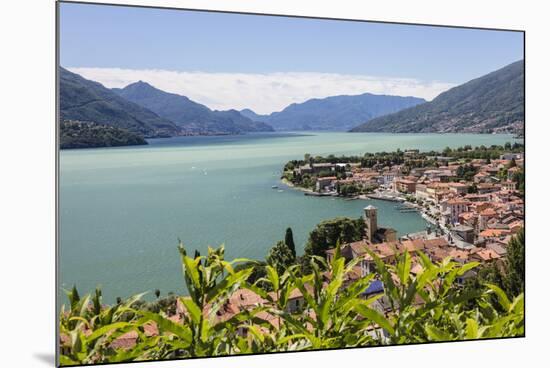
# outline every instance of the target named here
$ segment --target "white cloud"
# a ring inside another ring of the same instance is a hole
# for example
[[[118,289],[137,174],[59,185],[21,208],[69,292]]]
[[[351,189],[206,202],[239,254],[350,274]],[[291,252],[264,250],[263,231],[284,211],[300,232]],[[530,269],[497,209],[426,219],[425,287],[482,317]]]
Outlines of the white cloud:
[[[68,68],[88,79],[97,81],[110,88],[123,87],[131,83],[141,80],[165,91],[184,95],[197,102],[204,104],[213,109],[221,110],[250,108],[256,112],[263,114],[281,110],[290,104],[303,102],[311,98],[321,98],[329,96],[346,94],[351,95],[368,92],[378,94],[421,97],[430,100],[442,92],[454,86],[453,84],[436,81],[425,81],[409,78],[398,78],[328,73],[300,72],[254,73],[230,73],[184,72],[149,69],[140,70],[115,68],[79,68]]]

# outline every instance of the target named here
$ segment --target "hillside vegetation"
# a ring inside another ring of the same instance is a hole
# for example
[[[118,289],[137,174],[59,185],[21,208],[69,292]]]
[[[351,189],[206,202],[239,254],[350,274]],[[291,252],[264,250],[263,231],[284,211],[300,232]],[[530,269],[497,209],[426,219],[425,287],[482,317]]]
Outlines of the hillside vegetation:
[[[88,122],[70,121],[62,121],[60,125],[60,149],[79,148],[85,148],[108,147],[136,145],[146,145],[147,143],[142,136],[125,129]]]
[[[524,112],[524,61],[521,60],[496,71],[453,88],[437,96],[433,101],[424,103],[395,113],[370,120],[352,129],[351,132],[391,132],[396,133],[415,132],[470,132],[481,133],[504,132],[522,133],[525,121]]]
[[[160,117],[153,112],[136,104],[126,100],[101,84],[84,78],[63,68],[60,68],[60,114],[61,120],[72,120],[93,122],[98,124],[107,125],[128,130],[146,137],[160,137],[177,135],[179,131],[178,127],[170,121]]]

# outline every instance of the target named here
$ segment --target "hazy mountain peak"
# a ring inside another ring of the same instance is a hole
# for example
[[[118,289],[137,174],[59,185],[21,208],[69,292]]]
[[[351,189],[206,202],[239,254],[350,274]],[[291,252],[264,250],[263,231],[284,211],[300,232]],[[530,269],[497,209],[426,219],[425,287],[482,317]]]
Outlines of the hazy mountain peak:
[[[275,112],[268,115],[260,115],[249,109],[244,109],[240,112],[252,120],[266,122],[278,130],[336,130],[345,131],[366,120],[425,102],[422,98],[381,95],[377,95],[368,92],[358,95],[340,95],[321,98],[313,98],[301,103],[292,103],[280,112]]]
[[[237,134],[250,131],[269,131],[273,129],[265,124],[259,124],[240,114],[237,110],[221,111],[213,111],[206,106],[193,101],[187,97],[180,95],[163,91],[145,82],[140,81],[131,84],[122,89],[114,89],[119,95],[131,101],[149,109],[155,112],[159,115],[176,123],[185,132],[189,134]]]

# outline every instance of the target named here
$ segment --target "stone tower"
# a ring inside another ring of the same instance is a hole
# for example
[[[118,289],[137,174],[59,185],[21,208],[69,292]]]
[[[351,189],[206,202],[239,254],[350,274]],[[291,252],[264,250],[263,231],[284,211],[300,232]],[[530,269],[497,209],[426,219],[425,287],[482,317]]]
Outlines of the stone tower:
[[[374,236],[378,228],[377,227],[377,208],[371,205],[365,207],[364,210],[366,230],[366,240],[370,242],[374,242]]]

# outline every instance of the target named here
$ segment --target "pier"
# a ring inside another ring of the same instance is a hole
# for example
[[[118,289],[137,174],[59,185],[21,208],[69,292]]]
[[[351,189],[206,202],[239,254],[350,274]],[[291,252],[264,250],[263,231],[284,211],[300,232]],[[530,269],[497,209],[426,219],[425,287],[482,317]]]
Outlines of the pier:
[[[399,202],[401,203],[405,201],[404,199],[396,196],[384,194],[367,194],[366,197],[373,199],[389,201],[394,202]]]

